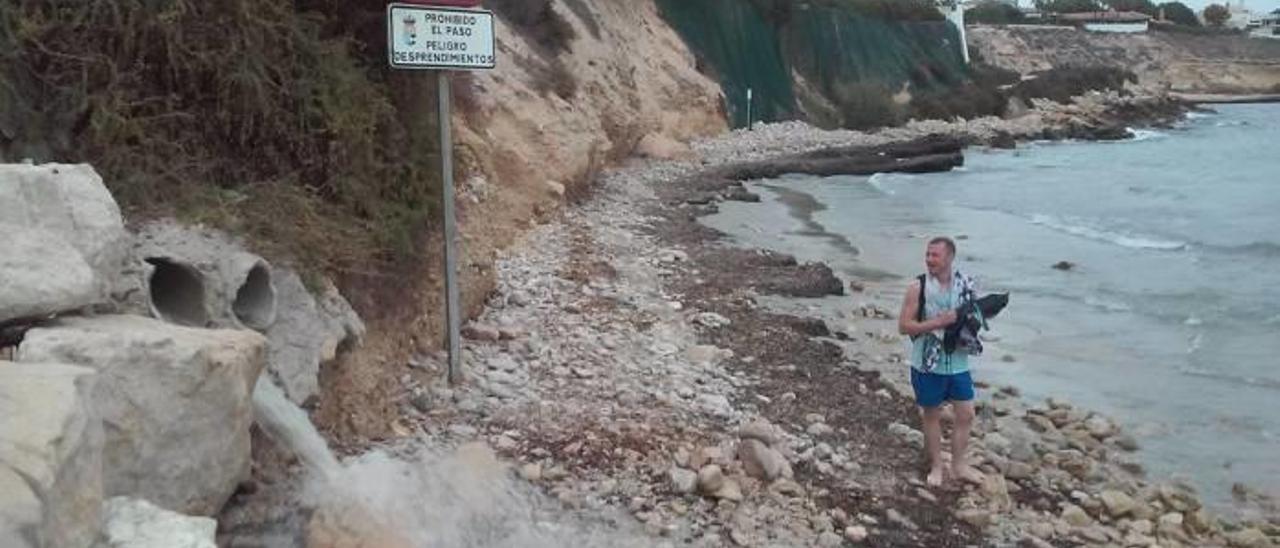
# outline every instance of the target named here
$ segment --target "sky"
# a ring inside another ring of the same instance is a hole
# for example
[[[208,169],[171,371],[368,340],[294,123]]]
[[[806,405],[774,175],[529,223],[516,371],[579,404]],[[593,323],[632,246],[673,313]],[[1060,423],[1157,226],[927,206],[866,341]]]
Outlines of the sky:
[[[1280,8],[1280,0],[1245,0],[1245,6],[1255,12],[1268,12]],[[1207,5],[1211,3],[1218,3],[1211,0],[1181,0],[1187,5],[1198,11],[1202,9]],[[1232,5],[1240,0],[1231,0]],[[1161,3],[1162,0],[1155,3]]]
[[[1245,0],[1246,7],[1257,13],[1268,13],[1276,9],[1280,9],[1280,0]],[[1200,11],[1209,4],[1226,2],[1227,0],[1180,0],[1196,11]],[[1030,5],[1032,0],[1019,0],[1019,5]],[[1158,4],[1168,0],[1152,0]],[[1233,5],[1240,0],[1229,0]]]

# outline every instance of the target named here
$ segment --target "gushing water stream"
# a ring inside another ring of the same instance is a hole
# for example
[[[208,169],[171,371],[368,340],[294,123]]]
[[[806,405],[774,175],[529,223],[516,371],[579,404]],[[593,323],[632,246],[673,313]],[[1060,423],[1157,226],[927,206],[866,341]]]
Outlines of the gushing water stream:
[[[264,377],[255,388],[254,403],[258,424],[274,439],[296,454],[310,474],[301,493],[303,505],[316,509],[316,517],[332,530],[384,548],[556,548],[568,546],[650,546],[654,542],[644,539],[633,519],[621,514],[591,518],[568,512],[516,478],[485,444],[470,443],[448,453],[414,444],[402,451],[374,450],[340,464],[303,410],[288,400],[281,389]]]
[[[340,471],[340,464],[303,410],[288,400],[284,392],[269,379],[264,377],[256,385],[253,398],[256,421],[271,437],[294,452],[310,471],[324,478],[332,478]]]

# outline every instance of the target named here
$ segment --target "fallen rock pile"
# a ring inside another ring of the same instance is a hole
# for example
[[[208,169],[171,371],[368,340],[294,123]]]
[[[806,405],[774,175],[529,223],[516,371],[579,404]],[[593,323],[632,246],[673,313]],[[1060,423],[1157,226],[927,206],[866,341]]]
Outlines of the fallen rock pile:
[[[271,356],[273,367],[300,401],[314,395],[319,365],[359,339],[364,327],[335,290],[315,301],[288,270],[274,268],[223,237],[169,223],[146,225],[135,235],[126,230],[119,209],[99,176],[88,165],[0,165],[0,233],[0,330],[0,445],[0,546],[87,548],[101,542],[110,547],[214,547],[215,521],[197,516],[215,516],[249,476],[255,387]],[[279,311],[273,274],[283,275],[287,297]]]

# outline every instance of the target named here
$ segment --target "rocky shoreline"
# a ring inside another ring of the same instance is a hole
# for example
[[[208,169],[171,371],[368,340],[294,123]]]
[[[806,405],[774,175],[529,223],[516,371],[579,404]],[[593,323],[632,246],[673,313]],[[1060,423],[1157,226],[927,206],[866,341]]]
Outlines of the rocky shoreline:
[[[402,418],[391,427],[401,437],[437,451],[481,441],[510,465],[508,477],[534,487],[564,514],[553,521],[587,520],[613,532],[607,543],[620,546],[1070,546],[1074,545],[1267,546],[1277,538],[1276,522],[1224,524],[1210,517],[1186,486],[1148,484],[1132,451],[1136,445],[1109,419],[1055,400],[1039,406],[1022,401],[1013,387],[982,387],[985,398],[973,451],[989,480],[977,489],[925,488],[920,453],[921,440],[892,314],[877,306],[850,304],[841,323],[768,309],[773,296],[807,299],[844,295],[846,285],[824,264],[801,264],[790,256],[733,247],[697,220],[725,200],[753,200],[738,179],[803,158],[867,159],[887,150],[935,153],[941,141],[997,145],[1100,122],[1142,126],[1168,117],[1116,120],[1111,112],[1162,112],[1185,106],[1093,95],[1073,105],[1041,105],[1021,118],[918,122],[872,134],[819,130],[797,123],[765,125],[693,144],[680,161],[644,159],[603,175],[590,197],[528,232],[495,266],[499,280],[484,313],[467,326],[463,386],[445,385],[443,355],[420,355],[400,366],[402,392],[393,398]],[[306,546],[348,546],[369,535],[307,508],[280,504],[290,480],[261,476],[260,491],[221,524],[234,538],[251,539],[285,530]],[[343,447],[348,454],[364,453],[368,447]]]
[[[1280,535],[1276,522],[1224,523],[1210,515],[1187,486],[1146,482],[1134,441],[1107,418],[1056,400],[1040,406],[1021,401],[1014,387],[988,387],[973,451],[988,479],[977,489],[926,489],[921,480],[920,433],[906,388],[880,371],[903,366],[892,313],[872,307],[855,311],[847,328],[834,330],[821,320],[767,311],[760,301],[762,294],[811,297],[844,293],[843,285],[824,264],[802,264],[779,254],[728,247],[696,220],[725,199],[752,199],[726,171],[823,149],[873,147],[936,134],[996,146],[1008,137],[1032,139],[1119,124],[1166,123],[1186,107],[1165,101],[1106,103],[1113,98],[1093,97],[1071,106],[1050,106],[1016,120],[980,120],[960,123],[922,122],[873,134],[819,131],[799,124],[770,125],[695,144],[698,159],[684,163],[644,162],[605,175],[595,195],[559,222],[536,229],[498,265],[500,284],[488,311],[472,325],[468,386],[453,391],[439,384],[439,359],[422,358],[414,368],[429,374],[410,380],[412,417],[443,444],[479,435],[519,465],[518,473],[571,508],[621,507],[666,545],[963,546],[971,545],[1268,546]]]

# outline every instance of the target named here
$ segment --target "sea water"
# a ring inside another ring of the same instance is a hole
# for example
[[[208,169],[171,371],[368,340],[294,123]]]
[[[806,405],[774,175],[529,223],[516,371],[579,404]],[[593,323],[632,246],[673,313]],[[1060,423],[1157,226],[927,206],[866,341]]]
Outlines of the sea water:
[[[996,322],[1000,340],[976,370],[980,380],[1018,385],[1029,398],[1056,396],[1114,416],[1139,438],[1146,463],[1156,477],[1186,478],[1217,502],[1229,501],[1231,485],[1237,481],[1277,496],[1280,488],[1280,105],[1234,105],[1190,117],[1176,129],[1137,131],[1134,139],[1108,143],[1075,142],[1036,143],[1011,151],[969,150],[964,168],[946,174],[880,174],[870,177],[786,177],[748,185],[765,197],[764,204],[728,204],[706,222],[748,244],[790,252],[809,260],[824,260],[847,277],[905,286],[909,278],[922,271],[925,240],[934,235],[960,236],[958,268],[978,278],[982,290],[1012,292],[1011,306]],[[1070,271],[1051,268],[1062,260],[1076,265]]]

